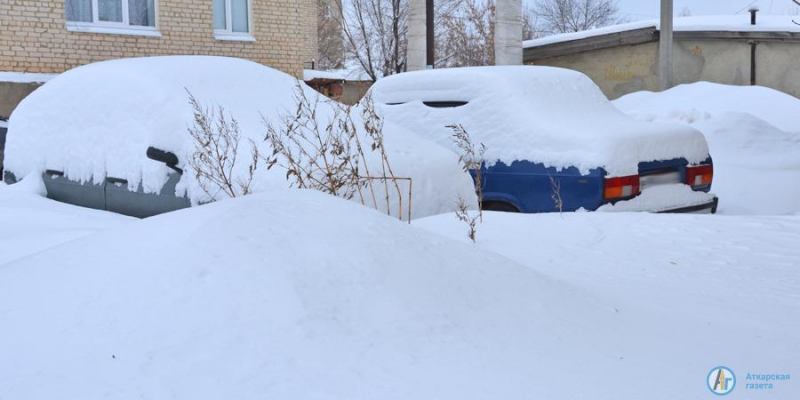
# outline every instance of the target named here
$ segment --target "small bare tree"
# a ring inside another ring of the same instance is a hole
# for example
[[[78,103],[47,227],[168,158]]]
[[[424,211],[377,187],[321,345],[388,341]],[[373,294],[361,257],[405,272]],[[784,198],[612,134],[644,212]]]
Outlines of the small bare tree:
[[[552,34],[582,31],[609,25],[619,22],[619,8],[617,0],[537,0],[534,11],[547,31]]]
[[[200,187],[209,197],[210,202],[216,200],[220,192],[232,198],[249,194],[257,168],[260,155],[257,144],[250,140],[250,157],[245,176],[237,176],[237,164],[242,136],[237,120],[230,115],[226,116],[225,111],[220,105],[216,111],[202,106],[193,95],[189,92],[189,102],[193,109],[194,115],[194,125],[188,129],[193,140],[194,150],[188,162]]]
[[[317,0],[318,9],[317,24],[318,50],[315,68],[320,70],[337,69],[344,67],[344,42],[343,31],[340,24],[342,8],[341,4],[342,0]]]

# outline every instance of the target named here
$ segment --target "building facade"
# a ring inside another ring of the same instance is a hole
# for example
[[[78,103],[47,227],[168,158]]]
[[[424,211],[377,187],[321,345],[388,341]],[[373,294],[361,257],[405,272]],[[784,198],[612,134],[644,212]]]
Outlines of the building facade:
[[[674,85],[702,81],[736,85],[757,85],[769,87],[800,98],[800,26],[789,16],[760,16],[757,23],[752,25],[748,14],[739,16],[678,18],[675,22],[673,66]],[[629,93],[644,90],[659,91],[658,62],[659,30],[657,24],[633,23],[614,27],[529,41],[524,44],[524,64],[560,67],[581,71],[590,77],[611,100]]]
[[[47,73],[59,73],[83,64],[118,58],[169,55],[209,55],[245,58],[279,69],[298,77],[302,76],[303,65],[317,57],[317,0],[7,0],[2,0],[0,7],[0,71]]]

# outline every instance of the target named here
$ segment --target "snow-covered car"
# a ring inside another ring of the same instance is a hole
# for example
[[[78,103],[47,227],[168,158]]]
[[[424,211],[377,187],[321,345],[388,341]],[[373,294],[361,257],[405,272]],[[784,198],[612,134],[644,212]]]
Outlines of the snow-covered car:
[[[227,197],[223,191],[210,192],[200,184],[189,162],[195,151],[195,141],[189,131],[195,122],[195,110],[190,104],[190,94],[204,107],[222,114],[237,120],[244,149],[252,141],[259,145],[270,146],[264,140],[267,129],[264,121],[281,125],[296,109],[298,91],[317,107],[316,116],[322,127],[333,116],[338,104],[324,97],[292,76],[257,63],[236,58],[193,56],[174,56],[114,60],[87,65],[63,73],[36,90],[19,105],[10,118],[5,156],[5,182],[12,183],[29,175],[43,175],[48,197],[68,203],[140,217],[146,217]],[[422,217],[454,210],[457,196],[475,199],[471,178],[460,167],[455,153],[389,122],[384,125],[384,147],[391,161],[395,176],[413,178],[413,202],[405,195],[403,204],[392,196],[387,206],[382,195],[376,201],[375,208],[394,211],[413,203],[413,217]],[[260,160],[249,191],[260,192],[288,188],[287,173],[279,168],[268,169]],[[240,156],[229,174],[234,182],[248,175],[248,156]],[[377,152],[367,152],[362,166],[381,161]],[[267,148],[262,148],[262,153],[272,152]]]
[[[460,126],[468,133],[473,145],[483,144],[487,147],[481,169],[485,210],[540,212],[587,210],[673,212],[715,212],[718,200],[710,191],[713,177],[713,166],[707,143],[702,133],[690,127],[637,121],[616,109],[588,77],[576,71],[547,67],[517,66],[513,67],[484,67],[429,70],[396,75],[382,79],[371,89],[372,96],[388,120],[402,125],[412,131],[458,151],[454,138],[454,129]]]

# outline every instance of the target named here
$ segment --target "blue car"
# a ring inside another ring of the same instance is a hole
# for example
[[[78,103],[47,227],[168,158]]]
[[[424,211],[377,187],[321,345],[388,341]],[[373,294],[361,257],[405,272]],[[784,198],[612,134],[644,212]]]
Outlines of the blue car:
[[[473,146],[484,144],[487,151],[480,163],[480,171],[470,170],[475,179],[480,172],[484,210],[533,213],[586,210],[715,213],[718,202],[717,197],[710,193],[713,177],[713,164],[704,135],[690,127],[637,121],[618,111],[587,76],[575,71],[546,67],[518,66],[444,69],[405,73],[381,79],[373,87],[367,101],[376,102],[384,117],[457,152],[462,148],[454,142],[454,130],[457,126],[467,132]]]

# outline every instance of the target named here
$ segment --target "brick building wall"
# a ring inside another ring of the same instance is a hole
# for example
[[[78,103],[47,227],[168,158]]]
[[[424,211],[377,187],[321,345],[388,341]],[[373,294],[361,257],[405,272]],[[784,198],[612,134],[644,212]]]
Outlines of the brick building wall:
[[[152,37],[103,33],[68,32],[64,0],[1,0],[0,5],[0,71],[59,73],[83,64],[117,58],[170,55],[212,55],[245,58],[302,77],[303,64],[315,58],[317,50],[317,0],[251,0],[252,10],[251,32],[255,42],[215,40],[213,29],[213,0],[158,0],[156,24],[160,37]]]

